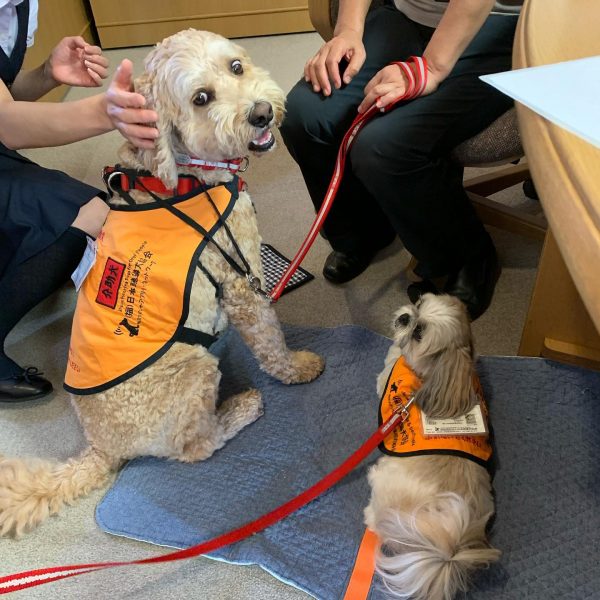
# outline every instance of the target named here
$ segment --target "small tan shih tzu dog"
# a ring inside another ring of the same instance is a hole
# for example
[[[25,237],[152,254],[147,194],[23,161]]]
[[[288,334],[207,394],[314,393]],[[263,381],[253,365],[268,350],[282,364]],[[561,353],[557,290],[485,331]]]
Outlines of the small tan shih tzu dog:
[[[467,590],[469,577],[474,570],[498,560],[501,552],[490,547],[486,535],[486,526],[494,511],[490,476],[485,466],[491,456],[491,447],[486,434],[486,409],[480,398],[480,390],[474,369],[474,354],[468,317],[464,305],[456,298],[446,295],[425,294],[417,304],[401,307],[395,315],[394,341],[386,358],[384,371],[378,376],[377,387],[381,399],[380,418],[385,419],[386,413],[412,401],[406,421],[387,437],[379,448],[386,454],[368,471],[372,497],[365,511],[365,524],[379,536],[380,544],[376,559],[376,569],[392,597],[418,600],[451,600],[458,592]]]

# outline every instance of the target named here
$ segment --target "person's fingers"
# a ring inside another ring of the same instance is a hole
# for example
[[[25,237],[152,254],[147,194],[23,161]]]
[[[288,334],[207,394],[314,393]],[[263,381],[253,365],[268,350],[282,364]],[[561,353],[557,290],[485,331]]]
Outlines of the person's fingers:
[[[107,108],[108,115],[118,121],[121,121],[125,123],[146,124],[156,123],[158,119],[157,113],[153,110],[145,109],[129,108],[117,105],[109,101]]]
[[[366,111],[376,102],[378,98],[386,94],[394,89],[394,84],[382,83],[383,84],[376,85],[367,93],[358,108],[358,112],[362,113]]]
[[[377,106],[381,109],[384,109],[398,99],[402,94],[399,88],[396,88],[379,97],[376,101]]]
[[[337,47],[332,47],[325,62],[328,75],[328,80],[333,83],[335,89],[340,89],[342,82],[340,72],[340,62],[345,54],[343,48]]]
[[[104,66],[92,63],[86,60],[85,59],[84,64],[88,72],[93,72],[95,75],[91,75],[96,82],[96,74],[101,79],[106,79],[108,74],[107,70]]]
[[[89,62],[95,64],[105,67],[105,68],[109,66],[109,60],[105,56],[92,54],[84,53],[84,60]]]
[[[118,108],[143,108],[146,102],[144,96],[137,93],[120,90],[111,86],[107,92],[108,99],[110,104],[114,105]]]
[[[312,58],[305,63],[303,71],[305,81],[310,83],[310,65],[312,61]]]
[[[319,93],[321,89],[317,76],[316,69],[316,58],[315,56],[308,66],[309,80],[313,88],[313,91]]]
[[[111,86],[122,90],[131,91],[133,88],[133,83],[132,79],[133,73],[133,65],[131,61],[127,59],[124,59],[117,68],[112,81]]]
[[[343,80],[345,84],[351,83],[350,82],[358,72],[364,63],[365,58],[365,54],[364,49],[354,49],[346,54],[346,60],[349,61],[344,73]]]
[[[68,37],[68,44],[71,49],[84,49],[88,44],[83,37],[79,36]]]
[[[156,145],[154,140],[148,140],[140,138],[131,137],[127,138],[136,146],[143,149],[151,149],[155,148],[155,144]]]
[[[158,129],[133,123],[125,123],[121,122],[116,124],[116,128],[120,131],[123,136],[129,138],[135,138],[139,140],[145,140],[152,143],[158,138]]]
[[[84,49],[86,54],[95,55],[100,55],[102,54],[102,50],[100,47],[87,44],[86,44]]]
[[[99,73],[96,72],[96,71],[86,65],[86,70],[96,86],[101,86],[102,84],[102,78]]]
[[[327,70],[327,60],[329,56],[329,47],[326,51],[321,53],[314,65],[314,71],[316,80],[320,89],[325,95],[329,95],[331,90],[328,71]],[[314,80],[313,80],[313,88],[316,91],[320,91],[314,88]]]
[[[380,84],[382,77],[382,72],[380,71],[374,75],[372,79],[368,82],[364,89],[364,91],[365,95],[369,94],[372,89],[376,86]]]

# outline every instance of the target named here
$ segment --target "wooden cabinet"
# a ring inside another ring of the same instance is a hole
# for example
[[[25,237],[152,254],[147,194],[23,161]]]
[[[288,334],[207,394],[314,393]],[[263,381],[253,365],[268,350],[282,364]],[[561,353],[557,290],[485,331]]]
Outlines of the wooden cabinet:
[[[23,69],[35,68],[45,61],[54,47],[63,37],[80,35],[91,43],[95,43],[91,28],[91,22],[84,0],[41,0],[39,4],[38,21],[38,28],[35,35],[33,46],[27,50]],[[68,86],[59,86],[41,99],[45,101],[60,101],[68,90]]]
[[[180,30],[190,28],[210,30],[231,38],[274,34],[313,30],[309,17],[307,0],[90,0],[94,19],[102,47],[106,48],[151,45]]]

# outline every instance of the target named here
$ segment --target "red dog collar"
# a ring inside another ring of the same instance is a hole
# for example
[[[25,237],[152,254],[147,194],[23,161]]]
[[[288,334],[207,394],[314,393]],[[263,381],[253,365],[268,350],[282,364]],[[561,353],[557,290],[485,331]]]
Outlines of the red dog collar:
[[[212,185],[208,185],[202,180],[192,175],[179,175],[178,180],[177,188],[167,188],[161,180],[144,171],[138,171],[131,169],[122,168],[118,166],[112,167],[105,167],[102,173],[102,177],[109,191],[118,193],[119,191],[128,192],[132,190],[177,196],[184,195],[198,188],[214,187]],[[244,181],[238,177],[238,190],[243,191],[247,188]]]

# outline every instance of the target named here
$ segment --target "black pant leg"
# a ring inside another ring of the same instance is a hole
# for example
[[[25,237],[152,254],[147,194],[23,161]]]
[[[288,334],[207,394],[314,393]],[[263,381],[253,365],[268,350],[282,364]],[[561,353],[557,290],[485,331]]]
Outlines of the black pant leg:
[[[429,33],[409,20],[392,6],[385,6],[374,10],[368,15],[365,27],[364,43],[367,53],[367,58],[362,68],[349,85],[333,91],[330,97],[314,93],[311,86],[302,80],[292,89],[287,98],[287,114],[281,128],[282,137],[290,153],[299,166],[316,210],[321,206],[331,178],[341,139],[357,114],[356,110],[364,96],[364,88],[370,79],[384,66],[391,61],[404,59],[413,54],[421,54],[425,46]],[[324,226],[324,231],[333,249],[350,252],[356,249],[381,247],[393,239],[395,233],[386,216],[360,180],[355,177],[351,169],[346,168],[338,193]]]
[[[20,374],[23,369],[3,352],[6,337],[23,316],[62,285],[67,282],[80,261],[86,246],[86,234],[78,229],[70,227],[62,236],[40,253],[15,266],[9,268],[0,279],[0,379],[5,379]]]
[[[374,118],[358,135],[351,150],[352,171],[380,206],[407,248],[419,260],[419,273],[425,277],[443,276],[455,271],[489,245],[490,239],[462,187],[462,168],[451,161],[450,152],[457,144],[482,130],[511,106],[512,101],[478,79],[481,74],[510,69],[512,44],[516,18],[493,16],[488,19],[451,74],[434,93],[400,105],[390,112]]]

